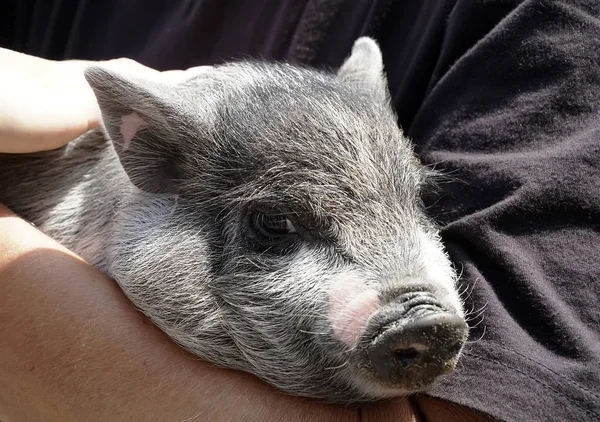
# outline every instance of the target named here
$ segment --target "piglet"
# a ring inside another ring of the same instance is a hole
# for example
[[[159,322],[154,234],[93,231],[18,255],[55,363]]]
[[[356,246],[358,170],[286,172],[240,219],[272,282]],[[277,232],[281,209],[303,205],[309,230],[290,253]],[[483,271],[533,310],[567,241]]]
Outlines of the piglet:
[[[103,116],[102,130],[93,130],[58,150],[26,155],[0,155],[0,201],[116,280],[133,304],[183,348],[216,365],[250,372],[285,392],[340,403],[357,403],[424,391],[440,376],[453,370],[469,331],[456,285],[457,276],[445,252],[434,224],[425,214],[419,195],[430,173],[415,157],[410,141],[404,137],[390,103],[380,49],[372,38],[357,39],[348,58],[336,73],[278,63],[243,61],[211,67],[178,86],[164,85],[90,66],[84,74],[97,97]]]

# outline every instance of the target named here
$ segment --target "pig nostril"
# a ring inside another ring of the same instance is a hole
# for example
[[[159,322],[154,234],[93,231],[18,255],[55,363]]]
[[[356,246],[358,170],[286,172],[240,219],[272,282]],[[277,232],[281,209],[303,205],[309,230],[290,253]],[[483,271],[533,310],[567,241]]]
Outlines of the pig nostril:
[[[411,348],[395,350],[393,354],[393,358],[397,361],[396,362],[403,366],[409,366],[419,357],[420,353],[416,349],[411,347]]]

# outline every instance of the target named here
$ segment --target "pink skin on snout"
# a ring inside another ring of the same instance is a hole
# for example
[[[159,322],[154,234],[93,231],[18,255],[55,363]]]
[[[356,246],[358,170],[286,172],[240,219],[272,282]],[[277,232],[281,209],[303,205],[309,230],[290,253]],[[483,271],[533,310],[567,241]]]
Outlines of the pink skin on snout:
[[[148,125],[136,112],[130,113],[132,114],[122,116],[121,121],[120,132],[123,139],[123,151],[128,149],[131,141],[138,131]]]
[[[332,325],[333,330],[338,339],[351,348],[356,346],[367,326],[370,318],[380,306],[380,303],[377,291],[367,286],[360,278],[351,275],[344,277],[340,277],[334,280],[329,291],[329,319]]]

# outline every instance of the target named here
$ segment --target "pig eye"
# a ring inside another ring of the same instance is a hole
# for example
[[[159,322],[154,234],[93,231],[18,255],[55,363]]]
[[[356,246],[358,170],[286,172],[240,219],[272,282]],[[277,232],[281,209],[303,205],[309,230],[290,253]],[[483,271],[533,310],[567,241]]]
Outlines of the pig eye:
[[[269,213],[258,211],[253,211],[250,216],[250,224],[255,233],[261,237],[268,240],[276,240],[288,236],[297,234],[296,228],[290,219],[286,218],[284,215],[276,213]]]

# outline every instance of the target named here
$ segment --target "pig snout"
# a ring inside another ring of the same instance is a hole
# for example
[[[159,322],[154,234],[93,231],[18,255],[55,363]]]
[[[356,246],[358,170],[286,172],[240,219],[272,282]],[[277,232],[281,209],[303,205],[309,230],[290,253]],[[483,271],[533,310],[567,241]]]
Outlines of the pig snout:
[[[395,325],[388,326],[374,339],[368,347],[368,361],[372,366],[373,376],[386,383],[401,384],[408,382],[418,388],[419,384],[428,384],[436,377],[453,369],[457,357],[464,343],[467,330],[465,322],[456,315],[445,312],[440,312],[421,317],[404,323],[400,321]]]
[[[426,291],[400,294],[389,300],[389,293],[377,295],[374,290],[366,289],[362,291],[351,287],[345,291],[345,305],[343,309],[333,307],[336,316],[333,320],[333,331],[339,339],[354,350],[356,358],[355,362],[362,376],[383,387],[408,392],[415,392],[425,389],[439,376],[452,371],[468,336],[468,326],[463,318],[450,307],[444,305],[433,294]]]
[[[402,295],[373,314],[369,320],[368,326],[361,338],[360,345],[362,352],[362,359],[371,379],[386,386],[416,391],[430,385],[438,376],[452,371],[468,336],[468,327],[464,319],[441,304],[432,294],[425,292],[413,292]]]

